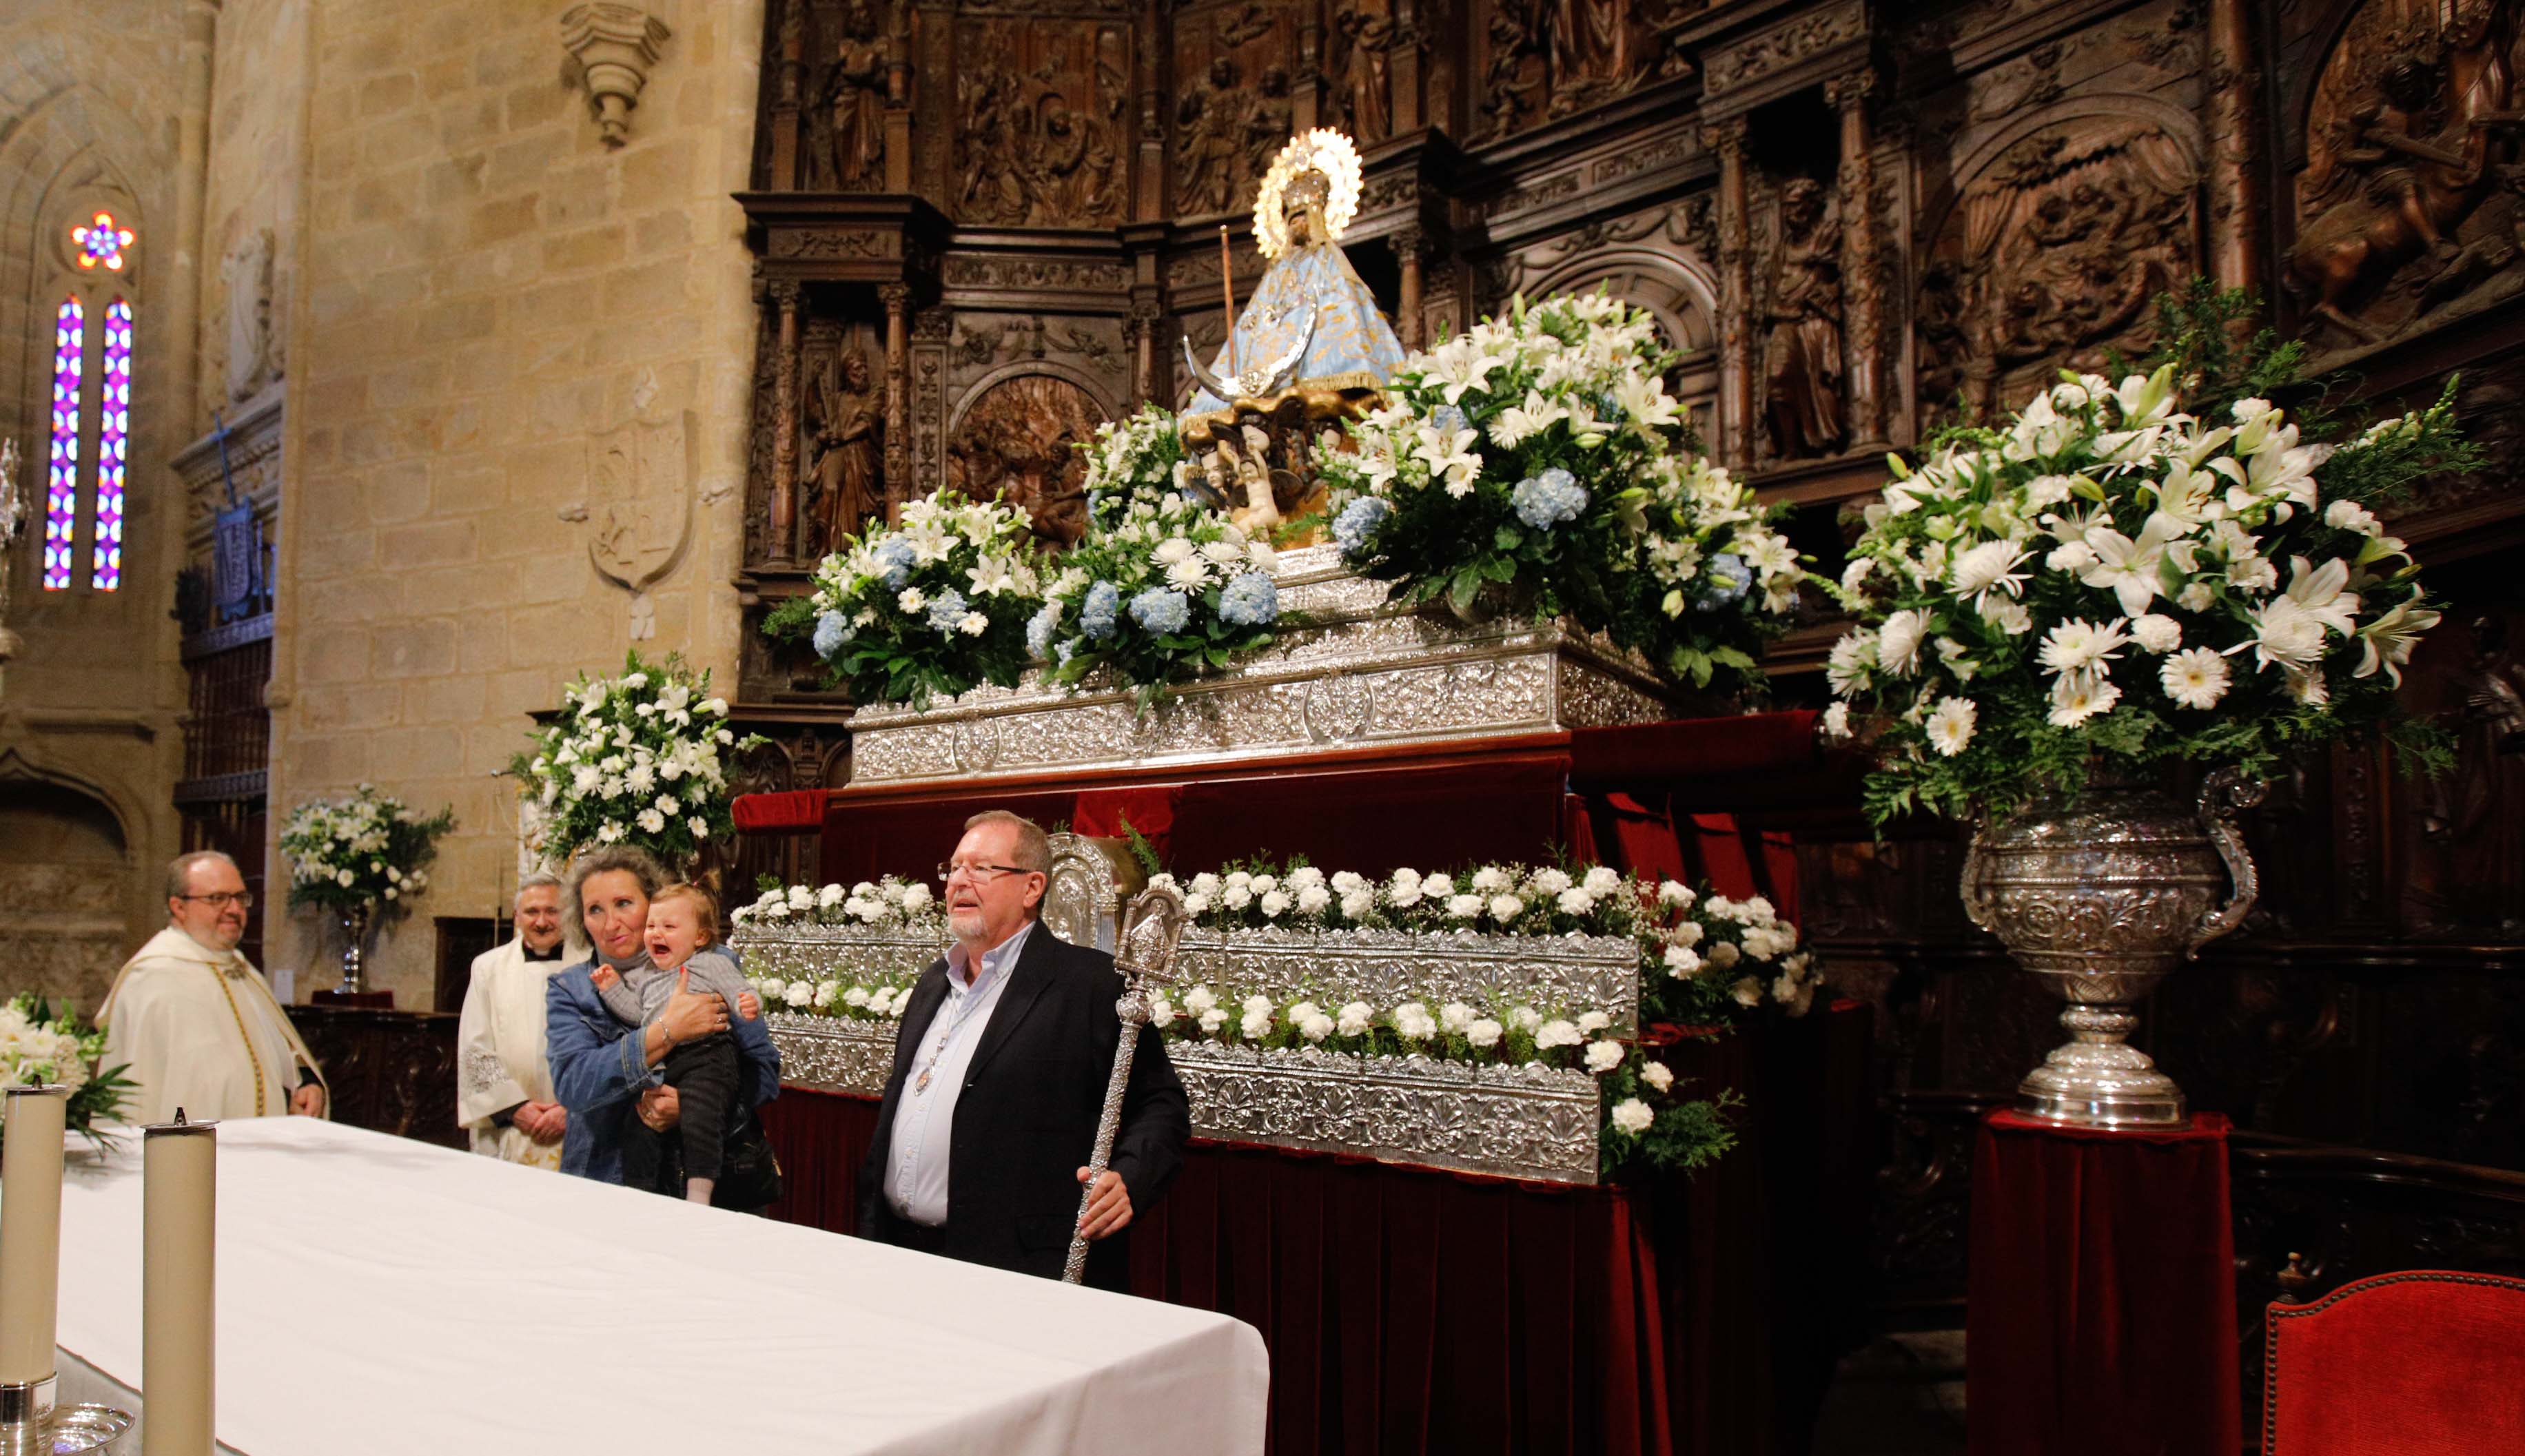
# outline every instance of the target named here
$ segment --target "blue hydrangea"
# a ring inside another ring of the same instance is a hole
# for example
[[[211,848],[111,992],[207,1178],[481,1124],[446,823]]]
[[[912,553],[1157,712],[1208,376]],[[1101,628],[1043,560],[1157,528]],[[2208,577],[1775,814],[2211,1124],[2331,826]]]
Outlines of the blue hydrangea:
[[[916,560],[916,553],[909,542],[898,536],[889,536],[879,542],[873,550],[874,558],[883,565],[882,578],[887,586],[898,590],[906,585],[911,571]]]
[[[1511,492],[1511,505],[1516,515],[1529,527],[1543,529],[1561,522],[1576,519],[1589,505],[1590,495],[1565,468],[1554,467],[1518,483]]]
[[[951,589],[931,601],[927,610],[927,618],[930,625],[942,633],[953,633],[959,630],[967,609],[967,603],[961,593]]]
[[[1052,633],[1057,629],[1059,609],[1058,604],[1048,604],[1029,620],[1026,630],[1026,638],[1029,654],[1038,658],[1049,656]]]
[[[1056,655],[1058,664],[1066,665],[1075,654],[1077,643],[1075,638],[1065,638],[1057,644]]]
[[[1382,497],[1366,496],[1355,501],[1340,513],[1333,525],[1333,534],[1345,556],[1361,556],[1367,539],[1391,511],[1391,504]]]
[[[1094,640],[1102,640],[1113,634],[1120,605],[1119,589],[1112,582],[1100,581],[1091,585],[1080,610],[1079,625],[1085,636]]]
[[[1151,588],[1136,595],[1129,604],[1130,614],[1144,628],[1163,635],[1181,631],[1189,622],[1189,600],[1184,592],[1163,588]]]
[[[1732,553],[1721,553],[1709,558],[1703,570],[1704,589],[1696,604],[1700,609],[1712,610],[1730,606],[1746,597],[1752,583],[1752,572],[1740,556]]]
[[[1448,405],[1440,405],[1431,412],[1430,417],[1432,425],[1446,434],[1447,438],[1452,439],[1455,433],[1467,427],[1466,418],[1460,407]]]
[[[1218,611],[1221,619],[1232,625],[1250,627],[1269,624],[1276,619],[1279,609],[1276,586],[1270,574],[1260,571],[1248,571],[1233,578],[1221,592]]]
[[[829,658],[837,655],[856,635],[855,629],[844,615],[836,612],[823,612],[817,618],[813,640],[814,651],[821,657]]]

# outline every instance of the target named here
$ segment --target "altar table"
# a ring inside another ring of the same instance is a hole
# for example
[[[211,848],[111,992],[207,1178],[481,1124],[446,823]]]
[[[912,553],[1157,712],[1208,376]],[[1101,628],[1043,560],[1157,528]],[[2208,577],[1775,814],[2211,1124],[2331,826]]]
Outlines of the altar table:
[[[920,1255],[800,1226],[736,1215],[320,1121],[274,1118],[224,1123],[219,1130],[218,1427],[222,1445],[256,1456],[421,1456],[531,1450],[549,1456],[699,1450],[876,1453],[1260,1452],[1269,1375],[1260,1334],[1232,1318]],[[141,1363],[141,1167],[137,1137],[106,1155],[74,1157],[65,1183],[59,1341],[69,1392],[138,1385]]]

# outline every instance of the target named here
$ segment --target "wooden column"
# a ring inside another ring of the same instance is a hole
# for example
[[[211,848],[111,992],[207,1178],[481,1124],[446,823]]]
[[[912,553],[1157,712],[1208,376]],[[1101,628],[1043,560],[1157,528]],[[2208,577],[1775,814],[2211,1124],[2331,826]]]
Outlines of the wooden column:
[[[1387,243],[1396,255],[1400,267],[1400,285],[1397,321],[1400,341],[1406,349],[1415,351],[1423,348],[1426,335],[1423,299],[1423,270],[1427,242],[1421,227],[1412,225],[1399,228],[1387,236]]]
[[[767,565],[784,568],[795,565],[799,555],[797,539],[799,520],[796,496],[799,436],[799,311],[802,289],[795,280],[774,280],[767,285],[767,294],[777,312],[771,502],[769,529],[767,535]]]
[[[1704,129],[1705,143],[1718,155],[1720,166],[1716,218],[1720,274],[1718,451],[1722,463],[1741,471],[1751,463],[1749,311],[1752,293],[1749,203],[1743,152],[1747,123],[1741,116],[1714,122]]]
[[[886,358],[885,390],[886,438],[883,455],[888,522],[899,523],[899,504],[912,497],[907,430],[909,387],[909,336],[911,288],[904,283],[880,284],[878,292],[886,313]]]
[[[1130,313],[1124,323],[1125,336],[1133,353],[1133,384],[1135,403],[1159,403],[1170,382],[1170,375],[1161,374],[1163,357],[1158,345],[1163,315],[1156,289],[1135,288]]]
[[[912,43],[910,4],[897,7],[889,36],[887,73],[887,103],[882,116],[884,138],[883,167],[886,192],[899,195],[912,192],[912,111],[910,51]]]
[[[2253,63],[2253,28],[2246,0],[2210,0],[2207,22],[2207,73],[2204,79],[2205,124],[2210,150],[2207,242],[2210,270],[2220,285],[2260,291],[2264,282],[2259,131],[2257,124],[2259,78]]]
[[[804,86],[804,36],[807,0],[775,0],[781,7],[774,61],[776,81],[772,111],[768,187],[777,191],[800,187],[799,151]]]
[[[1843,241],[1844,341],[1847,417],[1843,436],[1853,453],[1881,451],[1887,441],[1882,366],[1884,304],[1881,273],[1882,250],[1874,202],[1874,176],[1864,102],[1875,82],[1873,71],[1862,69],[1828,81],[1825,94],[1838,111],[1840,121],[1839,184]]]
[[[1162,0],[1145,0],[1138,24],[1137,71],[1140,78],[1137,97],[1136,157],[1130,217],[1141,222],[1165,220],[1167,214],[1166,141],[1170,117],[1166,102],[1170,74],[1169,50],[1170,27]]]
[[[1409,135],[1424,127],[1422,77],[1422,24],[1416,0],[1393,0],[1391,12],[1392,27],[1388,44],[1389,59],[1391,133],[1395,136]]]

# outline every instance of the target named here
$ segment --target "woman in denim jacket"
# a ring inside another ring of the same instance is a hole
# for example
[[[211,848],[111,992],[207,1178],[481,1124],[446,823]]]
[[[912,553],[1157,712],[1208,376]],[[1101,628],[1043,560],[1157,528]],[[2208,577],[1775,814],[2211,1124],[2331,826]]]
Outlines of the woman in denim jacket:
[[[755,996],[744,996],[732,1027],[720,996],[679,992],[647,1029],[625,1026],[607,1010],[591,979],[598,958],[619,969],[640,959],[649,899],[667,881],[658,863],[642,849],[612,846],[583,853],[572,862],[564,904],[576,906],[594,956],[553,976],[547,988],[547,1051],[558,1100],[569,1110],[560,1171],[620,1185],[624,1119],[635,1114],[659,1132],[673,1127],[679,1114],[675,1091],[664,1085],[661,1067],[669,1048],[720,1030],[732,1031],[740,1052],[742,1084],[738,1103],[747,1113],[777,1095],[780,1060]]]

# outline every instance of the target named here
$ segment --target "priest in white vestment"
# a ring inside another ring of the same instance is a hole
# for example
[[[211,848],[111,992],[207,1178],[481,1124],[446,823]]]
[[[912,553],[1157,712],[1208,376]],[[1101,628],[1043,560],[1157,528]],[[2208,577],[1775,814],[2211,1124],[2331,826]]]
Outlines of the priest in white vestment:
[[[560,880],[540,872],[522,880],[515,901],[517,936],[474,959],[459,1024],[458,1115],[474,1152],[516,1163],[558,1171],[569,1113],[556,1099],[545,1045],[547,981],[566,966]]]
[[[259,971],[238,951],[253,899],[233,859],[216,850],[182,854],[168,867],[169,924],[123,967],[95,1018],[107,1035],[105,1065],[126,1065],[133,1086],[125,1106],[133,1124],[171,1122],[179,1107],[190,1121],[283,1115],[323,1116],[330,1100],[321,1070]]]

